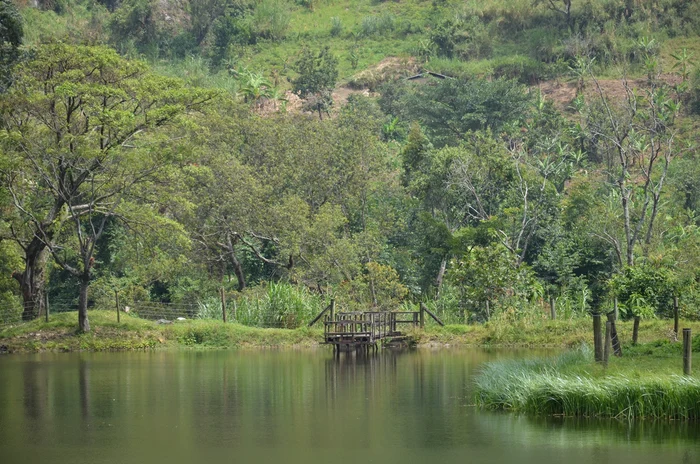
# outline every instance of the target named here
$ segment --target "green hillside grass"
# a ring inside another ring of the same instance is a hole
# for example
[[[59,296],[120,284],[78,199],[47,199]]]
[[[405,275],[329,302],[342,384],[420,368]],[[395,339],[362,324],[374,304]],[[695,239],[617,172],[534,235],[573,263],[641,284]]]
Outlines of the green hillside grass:
[[[673,0],[658,2],[635,2],[636,8],[630,19],[625,19],[620,3],[609,0],[574,1],[572,7],[572,30],[568,29],[564,16],[546,7],[546,2],[535,6],[531,0],[502,1],[403,0],[397,1],[355,0],[325,0],[289,1],[284,4],[289,14],[288,27],[280,40],[263,39],[252,45],[236,45],[227,61],[232,66],[249,69],[275,76],[279,86],[286,87],[294,74],[290,67],[303,47],[317,48],[328,45],[339,60],[339,79],[341,84],[349,81],[355,75],[378,64],[387,57],[415,58],[427,69],[452,75],[514,76],[524,82],[567,76],[572,55],[585,52],[596,58],[596,73],[603,76],[619,77],[621,67],[630,75],[643,75],[637,52],[640,39],[655,39],[662,62],[670,69],[673,64],[671,54],[685,47],[691,52],[699,52],[700,7]],[[67,0],[60,3],[59,13],[24,6],[26,44],[59,39],[66,41],[115,44],[110,35],[111,13],[91,0]],[[144,50],[132,50],[160,68],[174,68],[166,73],[188,77],[181,69],[188,66],[186,56],[178,55],[175,37],[165,45],[159,44]],[[200,47],[187,53],[203,57],[201,72],[213,72],[217,76],[203,82],[218,87],[230,87],[228,73],[208,69],[206,59],[212,54],[212,40],[210,36]],[[442,53],[431,39],[433,33],[450,21],[459,26],[447,37],[458,44],[453,54]]]

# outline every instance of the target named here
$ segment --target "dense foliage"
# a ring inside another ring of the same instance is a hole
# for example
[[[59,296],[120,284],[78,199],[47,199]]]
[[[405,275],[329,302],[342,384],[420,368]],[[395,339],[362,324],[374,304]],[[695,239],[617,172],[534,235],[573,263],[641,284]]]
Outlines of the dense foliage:
[[[298,326],[334,296],[343,309],[378,308],[388,310],[423,301],[448,320],[474,322],[493,318],[546,317],[551,297],[564,317],[611,310],[616,297],[625,317],[668,316],[669,300],[678,295],[684,316],[695,317],[700,287],[700,178],[694,132],[700,79],[694,63],[700,14],[695,3],[678,1],[484,2],[480,6],[447,1],[356,2],[336,1],[293,2],[285,0],[121,1],[40,1],[38,7],[7,1],[0,2],[0,87],[0,263],[0,319],[34,318],[44,313],[46,300],[81,309],[81,329],[88,330],[88,307],[113,307],[116,291],[123,307],[155,302],[186,307],[188,316],[219,314],[213,309],[221,286],[248,324]],[[570,98],[557,97],[556,89],[573,89]],[[400,56],[375,67],[383,57]]]

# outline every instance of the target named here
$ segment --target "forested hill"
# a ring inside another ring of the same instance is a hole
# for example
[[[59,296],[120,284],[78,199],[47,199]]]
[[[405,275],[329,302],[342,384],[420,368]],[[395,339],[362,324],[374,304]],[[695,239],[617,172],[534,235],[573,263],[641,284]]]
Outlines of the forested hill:
[[[351,1],[347,0],[0,0],[0,209],[0,320],[30,319],[44,313],[47,299],[53,307],[80,308],[80,328],[89,330],[86,309],[113,307],[116,291],[123,306],[156,303],[185,306],[191,316],[208,316],[221,288],[243,308],[238,319],[244,323],[299,325],[331,295],[346,309],[376,307],[386,311],[423,300],[450,322],[480,322],[492,317],[541,319],[551,296],[565,318],[609,309],[616,297],[625,318],[667,315],[676,295],[686,316],[696,317],[700,293],[700,170],[696,143],[700,97],[700,3],[678,0]]]

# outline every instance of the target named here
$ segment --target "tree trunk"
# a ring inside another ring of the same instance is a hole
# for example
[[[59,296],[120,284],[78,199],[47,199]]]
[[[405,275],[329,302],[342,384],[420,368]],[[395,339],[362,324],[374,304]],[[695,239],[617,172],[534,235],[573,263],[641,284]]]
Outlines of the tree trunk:
[[[230,234],[227,234],[226,238],[227,240],[226,244],[227,246],[231,262],[233,266],[236,277],[238,281],[238,291],[242,291],[245,289],[246,285],[245,275],[241,264],[236,255],[233,241]]]
[[[90,280],[89,276],[81,276],[80,281],[80,291],[78,307],[79,326],[79,330],[83,332],[89,332],[90,330],[87,311],[88,297],[88,291]]]
[[[440,267],[435,283],[437,291],[436,292],[436,300],[439,299],[440,294],[442,285],[444,280],[444,276],[446,271],[447,259],[446,256],[442,259]]]
[[[34,319],[45,314],[45,267],[48,254],[45,247],[38,239],[34,239],[26,249],[25,260],[25,268],[23,272],[15,272],[12,275],[19,283],[23,301],[23,307],[22,320],[26,321]]]
[[[242,266],[240,262],[235,255],[231,254],[231,259],[234,270],[234,274],[235,274],[238,281],[238,291],[241,292],[246,288],[246,282],[245,277]]]

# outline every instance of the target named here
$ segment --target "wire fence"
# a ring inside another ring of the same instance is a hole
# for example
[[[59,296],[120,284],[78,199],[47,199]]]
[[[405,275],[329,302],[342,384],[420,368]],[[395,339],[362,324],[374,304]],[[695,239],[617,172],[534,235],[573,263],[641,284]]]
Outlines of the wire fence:
[[[209,298],[195,303],[172,303],[145,301],[119,306],[120,313],[146,320],[164,323],[189,320],[214,320],[239,323],[247,326],[265,328],[296,328],[306,324],[320,311],[315,305],[300,312],[298,307],[284,307],[272,308],[262,302],[245,300],[242,305],[232,299],[228,302]],[[46,300],[40,304],[32,303],[0,306],[0,328],[16,326],[40,319],[48,322],[56,314],[79,311],[77,299],[58,299],[48,301],[48,313]],[[113,309],[99,309],[98,311],[116,311],[116,301]],[[87,307],[90,312],[97,310],[93,307]]]
[[[191,320],[207,320],[241,324],[246,326],[262,328],[287,328],[291,329],[305,326],[330,304],[330,298],[316,296],[302,300],[283,294],[271,299],[265,295],[258,295],[258,298],[237,298],[230,295],[207,295],[192,303],[184,302],[165,302],[143,301],[126,304],[119,302],[119,295],[115,294],[115,299],[111,308],[105,307],[99,309],[89,306],[88,311],[116,312],[118,306],[120,314],[161,323],[167,323]],[[49,322],[58,314],[68,312],[78,312],[78,298],[70,299],[44,299],[41,304],[11,305],[0,305],[0,329],[20,325],[38,319]],[[452,323],[448,315],[438,310],[437,316]],[[414,311],[418,309],[405,305],[401,309],[405,311]],[[432,325],[432,319],[425,322]],[[339,304],[338,311],[342,310]]]
[[[77,311],[78,307],[77,301],[73,299],[59,299],[53,300],[47,305],[48,300],[45,299],[40,302],[30,302],[14,304],[8,304],[0,305],[0,328],[18,325],[32,321],[40,318],[47,321],[47,306],[48,308],[48,315],[74,311]]]

